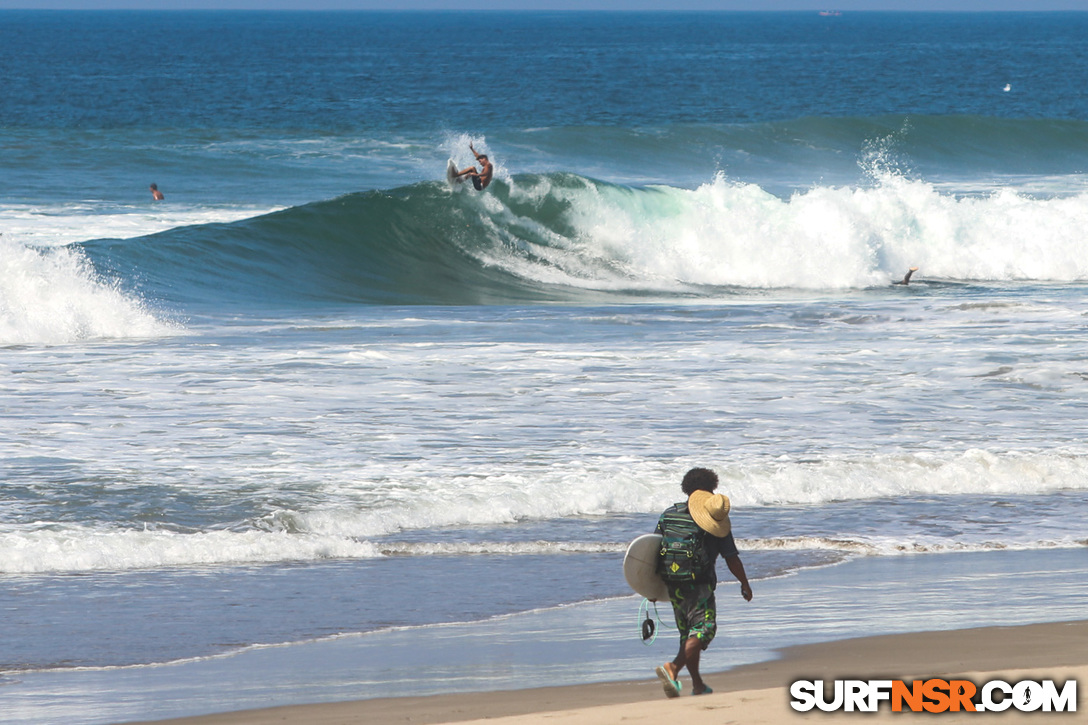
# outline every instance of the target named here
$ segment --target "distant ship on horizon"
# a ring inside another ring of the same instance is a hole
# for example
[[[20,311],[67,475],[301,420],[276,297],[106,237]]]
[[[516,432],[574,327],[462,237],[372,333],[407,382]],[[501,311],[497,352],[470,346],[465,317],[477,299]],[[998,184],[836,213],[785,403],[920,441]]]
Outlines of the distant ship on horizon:
[[[830,10],[822,10],[824,11],[819,11],[819,15],[827,17],[836,17],[842,15],[842,11]]]

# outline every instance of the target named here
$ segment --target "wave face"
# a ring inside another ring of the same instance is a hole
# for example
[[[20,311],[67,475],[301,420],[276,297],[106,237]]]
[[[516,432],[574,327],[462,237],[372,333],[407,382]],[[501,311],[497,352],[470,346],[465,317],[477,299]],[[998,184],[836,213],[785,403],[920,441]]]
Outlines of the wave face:
[[[916,265],[916,283],[1079,283],[1088,278],[1081,234],[1088,220],[1088,122],[965,117],[810,118],[745,125],[678,126],[667,128],[544,128],[509,132],[510,149],[498,151],[498,178],[484,195],[436,181],[406,181],[441,174],[436,157],[463,152],[472,138],[452,134],[430,147],[419,138],[405,149],[368,148],[402,185],[282,208],[276,203],[291,175],[275,164],[259,177],[261,190],[245,207],[225,206],[213,191],[158,209],[123,204],[89,213],[87,203],[66,199],[0,205],[5,264],[0,270],[0,344],[59,343],[100,338],[138,338],[172,333],[171,316],[207,308],[291,307],[311,304],[454,305],[720,300],[777,290],[842,291],[882,288]],[[247,141],[241,144],[253,163],[273,147],[289,156],[306,147],[313,177],[329,176],[323,194],[345,183],[344,139]],[[215,136],[198,160],[241,153]],[[182,134],[174,142],[187,149],[198,141]],[[121,143],[118,136],[107,134],[103,144]],[[536,168],[539,173],[509,173],[517,168]]]
[[[495,182],[486,194],[450,190],[443,184],[424,182],[392,190],[353,194],[233,223],[186,227],[138,239],[91,242],[85,246],[92,259],[117,275],[130,275],[149,294],[176,302],[257,300],[287,304],[310,300],[388,304],[494,304],[544,301],[595,302],[651,296],[713,298],[766,289],[844,290],[886,285],[913,265],[921,268],[919,279],[991,282],[1077,282],[1088,279],[1082,232],[1088,225],[1088,192],[1041,198],[1005,189],[981,196],[950,195],[928,182],[882,171],[870,187],[817,187],[781,198],[754,184],[732,182],[721,176],[692,190],[667,186],[631,187],[564,173],[518,176]]]

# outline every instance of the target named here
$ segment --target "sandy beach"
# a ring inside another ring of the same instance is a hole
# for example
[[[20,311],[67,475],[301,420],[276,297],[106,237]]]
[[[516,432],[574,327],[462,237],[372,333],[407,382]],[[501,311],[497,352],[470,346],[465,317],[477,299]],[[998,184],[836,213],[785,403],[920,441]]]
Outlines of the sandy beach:
[[[670,721],[680,707],[691,722],[710,716],[710,722],[791,722],[807,716],[829,721],[860,717],[862,713],[796,713],[789,709],[787,690],[795,680],[923,680],[954,675],[981,685],[998,673],[1031,672],[1030,679],[1067,678],[1071,667],[1082,681],[1088,658],[1088,626],[1083,611],[1088,562],[1080,549],[865,558],[756,583],[756,598],[750,603],[724,588],[719,608],[720,633],[704,657],[702,670],[714,695],[666,700],[653,669],[676,652],[676,633],[663,620],[657,642],[643,643],[638,636],[639,599],[633,596],[529,611],[485,620],[385,630],[292,644],[250,648],[225,655],[150,666],[27,672],[3,681],[3,720],[12,724],[75,723],[86,725],[139,722],[212,723],[433,723],[522,718],[513,722],[553,722],[561,713],[572,722],[637,722],[636,717]],[[986,713],[997,721],[1024,718],[1025,714]],[[946,712],[941,717],[952,722],[961,715]]]
[[[507,691],[383,699],[282,707],[162,721],[179,725],[254,725],[272,723],[335,725],[354,723],[414,723],[479,722],[520,724],[541,723],[623,723],[657,722],[774,724],[818,717],[823,722],[911,720],[931,714],[894,713],[884,704],[879,714],[847,713],[798,713],[789,708],[789,684],[798,679],[927,679],[935,677],[966,679],[980,685],[996,678],[1012,683],[1022,680],[1088,681],[1088,620],[1007,627],[992,627],[859,638],[787,648],[778,659],[708,675],[705,680],[716,690],[712,695],[666,699],[648,661],[646,680]],[[983,713],[987,721],[1020,722],[1027,715],[1012,708],[1002,713]],[[979,713],[942,713],[941,722],[977,722]],[[1032,718],[1059,718],[1067,722],[1079,721],[1077,713],[1034,713]]]

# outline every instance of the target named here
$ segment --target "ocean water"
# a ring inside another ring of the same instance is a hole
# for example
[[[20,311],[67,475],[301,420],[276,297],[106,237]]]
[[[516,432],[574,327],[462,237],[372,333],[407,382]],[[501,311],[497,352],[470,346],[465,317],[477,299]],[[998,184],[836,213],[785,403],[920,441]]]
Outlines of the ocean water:
[[[628,595],[618,564],[627,541],[651,529],[692,465],[718,471],[747,569],[758,583],[852,560],[1014,552],[1088,555],[1088,295],[1088,14],[771,14],[54,12],[0,11],[0,234],[0,684],[39,672],[170,663],[272,645],[488,618]],[[468,166],[470,142],[494,158],[497,178],[482,195],[444,182],[446,160]]]

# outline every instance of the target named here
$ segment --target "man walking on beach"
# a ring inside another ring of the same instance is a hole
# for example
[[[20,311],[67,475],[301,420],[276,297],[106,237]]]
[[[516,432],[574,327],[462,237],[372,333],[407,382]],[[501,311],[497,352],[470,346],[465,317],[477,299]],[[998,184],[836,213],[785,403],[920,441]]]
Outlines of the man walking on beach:
[[[493,174],[493,167],[486,154],[477,153],[470,142],[470,149],[476,158],[481,164],[481,168],[479,172],[473,165],[455,174],[457,178],[467,175],[471,177],[474,188],[478,191],[481,191],[488,186],[491,182]]]
[[[741,584],[741,594],[746,601],[752,601],[752,592],[732,535],[729,517],[730,502],[726,496],[713,493],[718,485],[718,475],[707,468],[693,468],[683,477],[682,490],[688,497],[687,501],[674,504],[661,515],[656,530],[663,538],[658,564],[658,572],[667,585],[680,638],[680,649],[674,660],[657,667],[656,673],[662,683],[666,696],[671,698],[679,696],[682,688],[678,678],[681,670],[686,667],[692,679],[692,695],[712,693],[699,674],[700,653],[706,649],[716,634],[715,567],[717,556],[721,555],[730,571]]]

